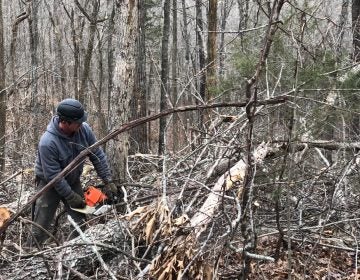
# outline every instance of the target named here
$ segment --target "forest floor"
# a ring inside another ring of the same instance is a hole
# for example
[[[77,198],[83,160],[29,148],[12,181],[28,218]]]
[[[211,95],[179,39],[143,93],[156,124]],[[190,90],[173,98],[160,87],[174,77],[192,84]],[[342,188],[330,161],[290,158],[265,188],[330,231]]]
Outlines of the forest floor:
[[[336,222],[326,227],[320,227],[314,226],[292,231],[290,245],[286,233],[282,239],[276,227],[274,217],[262,220],[257,236],[257,246],[254,253],[260,256],[251,260],[248,279],[360,279],[360,271],[358,267],[358,251],[355,232],[349,237],[352,227],[345,230],[346,222]],[[36,254],[28,255],[22,249],[25,240],[30,233],[29,229],[31,217],[30,208],[21,217],[9,227],[2,247],[0,261],[0,279],[12,280],[25,278],[34,279],[84,279],[110,279],[103,266],[94,257],[84,262],[89,262],[90,271],[74,262],[72,270],[64,261],[64,268],[73,273],[63,275],[59,273],[58,263],[64,256],[63,245],[67,244],[66,235],[70,225],[63,217],[58,219],[54,234],[59,238],[60,244],[51,243],[47,245],[42,254],[40,249]],[[234,245],[241,248],[243,240],[240,229],[235,231],[231,239],[232,248],[228,248],[225,233],[228,216],[218,215],[214,221],[215,225],[212,230],[212,235],[203,247],[204,238],[198,246],[202,262],[210,265],[215,272],[214,279],[240,279],[244,261],[244,255],[239,251],[233,251]],[[163,220],[157,224],[154,214],[148,221],[144,215],[136,222],[138,229],[134,230],[129,224],[125,231],[131,231],[132,246],[125,246],[118,241],[104,238],[103,242],[108,242],[112,246],[125,249],[129,255],[140,258],[145,255],[139,254],[150,248],[150,244],[144,245],[145,239],[153,238],[151,253],[146,258],[152,261],[162,242],[169,245],[178,233],[167,236],[165,241],[160,238],[155,238],[156,232],[162,230],[164,225]],[[23,173],[21,177],[17,176],[3,185],[0,192],[0,206],[4,205],[12,209],[12,213],[34,193],[32,175]],[[149,180],[150,183],[141,182],[135,187],[128,188],[128,204],[134,212],[144,213],[145,206],[148,214],[152,209],[150,205],[161,199],[158,182]],[[159,277],[137,276],[145,266],[134,265],[134,261],[125,256],[126,262],[122,259],[117,261],[118,252],[112,255],[105,254],[104,261],[114,273],[116,279],[162,279]],[[123,213],[117,212],[88,223],[89,230],[100,223],[106,224],[110,221],[121,220],[122,226],[130,220]],[[233,205],[223,205],[221,212],[231,216]],[[205,272],[196,271],[198,279],[209,279]],[[272,205],[264,205],[262,211],[266,213],[271,210]],[[190,188],[186,191],[188,197],[192,197],[196,193]],[[88,175],[85,181],[90,184],[93,179],[93,175]],[[39,261],[47,264],[47,269],[39,268]],[[195,213],[202,201],[200,198],[198,203],[193,206]],[[261,256],[274,257],[274,261],[264,260]],[[357,221],[356,212],[350,219]],[[124,268],[124,263],[130,263],[129,267]],[[170,193],[176,188],[168,188]],[[27,274],[13,272],[19,270]],[[59,210],[59,216],[64,214]]]

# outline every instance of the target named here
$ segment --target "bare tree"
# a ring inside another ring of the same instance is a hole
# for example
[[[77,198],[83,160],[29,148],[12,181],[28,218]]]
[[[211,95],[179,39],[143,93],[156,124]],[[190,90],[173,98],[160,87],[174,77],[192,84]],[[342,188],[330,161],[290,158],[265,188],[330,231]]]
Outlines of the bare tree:
[[[4,31],[2,6],[2,1],[0,0],[0,181],[5,170],[5,147],[6,143],[5,139],[6,131],[6,103],[7,97],[6,99],[5,78],[5,71],[4,48]]]
[[[203,29],[202,8],[202,3],[200,0],[196,0],[195,4],[196,6],[196,46],[198,58],[200,79],[199,84],[198,91],[201,98],[205,101],[206,99],[206,77],[205,73],[206,69],[205,62],[206,64],[205,57],[204,42],[203,38],[203,34],[204,28]]]
[[[224,72],[226,55],[225,54],[226,50],[225,45],[225,35],[228,17],[231,10],[233,6],[232,0],[230,4],[228,0],[226,0],[221,2],[221,11],[220,24],[220,28],[221,34],[220,32],[219,47],[219,60],[218,58],[219,64],[219,79],[223,78]]]
[[[64,50],[63,45],[63,38],[61,35],[59,20],[59,16],[58,16],[60,5],[59,7],[59,2],[55,2],[53,6],[53,13],[47,1],[44,1],[49,14],[49,19],[53,28],[54,32],[51,34],[54,34],[54,41],[55,55],[56,59],[55,59],[58,63],[54,65],[54,72],[56,73],[55,78],[55,91],[58,96],[60,91],[60,99],[64,99],[66,96],[66,91],[65,87],[66,83],[66,74],[64,57],[63,50]]]
[[[39,116],[40,108],[38,93],[38,77],[39,79],[38,72],[39,63],[38,52],[39,41],[38,18],[38,13],[40,1],[34,0],[30,2],[29,7],[30,10],[28,19],[29,25],[29,32],[30,36],[29,38],[30,42],[31,64],[30,81],[31,79],[31,98],[30,105],[32,112],[34,120]],[[33,122],[33,131],[34,143],[37,143],[39,136],[39,130],[37,122]]]
[[[353,40],[354,54],[353,52],[354,61],[356,62],[360,60],[360,1],[358,0],[354,0],[352,3],[352,20],[353,36]]]
[[[341,53],[341,50],[343,43],[346,25],[348,18],[348,8],[350,5],[350,0],[343,0],[342,2],[342,6],[340,15],[339,20],[339,24],[337,34],[337,40],[336,49],[340,56]]]
[[[147,108],[146,75],[146,54],[145,33],[146,27],[145,23],[146,19],[146,6],[144,0],[138,0],[138,21],[137,34],[136,45],[137,49],[136,62],[136,70],[134,74],[134,82],[133,95],[130,102],[132,119],[140,118],[146,116],[147,112]],[[147,127],[144,123],[144,125],[138,127],[131,131],[131,138],[130,152],[135,153],[135,152],[146,153],[148,152],[148,135]]]
[[[352,29],[353,41],[352,39],[353,47],[353,58],[354,62],[359,62],[360,60],[360,2],[359,0],[356,0],[352,1]],[[360,116],[356,113],[351,120],[350,134],[351,134],[353,139],[357,139],[359,137],[360,131]],[[355,95],[352,100],[353,104],[358,104],[359,100],[359,98]]]
[[[239,23],[238,27],[239,31],[244,29],[248,28],[249,10],[249,0],[237,0],[239,13]]]
[[[172,24],[173,28],[172,35],[172,59],[171,63],[172,67],[171,66],[172,77],[171,88],[172,94],[171,92],[173,103],[175,107],[179,105],[178,100],[178,67],[177,63],[178,57],[178,15],[177,0],[173,0],[172,10],[173,16]],[[173,143],[173,149],[175,152],[178,148],[180,143],[180,137],[179,116],[176,114],[174,114],[173,119],[173,133],[172,137]]]
[[[80,102],[84,103],[85,99],[85,94],[90,73],[90,69],[91,65],[92,55],[94,47],[95,34],[98,21],[98,16],[100,8],[100,3],[96,0],[92,0],[92,10],[91,14],[88,14],[84,7],[82,7],[80,3],[76,0],[75,1],[76,5],[81,11],[90,23],[89,32],[89,38],[85,55],[84,60],[84,64],[80,84],[80,88],[78,94],[78,98]]]
[[[169,86],[169,59],[168,50],[169,46],[170,24],[170,0],[165,0],[163,9],[164,15],[163,27],[161,49],[161,83],[160,111],[166,110],[167,106],[167,102]],[[162,117],[164,118],[160,118],[159,125],[159,144],[158,153],[163,155],[165,151],[166,123],[166,118]]]
[[[208,31],[207,54],[207,71],[206,76],[207,88],[205,100],[206,101],[210,99],[211,93],[215,88],[217,84],[217,0],[209,0],[208,24]]]
[[[130,116],[129,107],[134,85],[135,59],[136,42],[138,26],[138,1],[122,1],[119,7],[117,21],[119,28],[116,39],[117,48],[122,51],[117,54],[116,63],[114,74],[113,87],[110,103],[111,101],[110,115],[112,124],[124,124],[129,120]],[[115,177],[125,180],[127,173],[127,160],[129,148],[129,134],[124,134],[119,137],[115,143],[110,143],[109,146],[108,152]]]

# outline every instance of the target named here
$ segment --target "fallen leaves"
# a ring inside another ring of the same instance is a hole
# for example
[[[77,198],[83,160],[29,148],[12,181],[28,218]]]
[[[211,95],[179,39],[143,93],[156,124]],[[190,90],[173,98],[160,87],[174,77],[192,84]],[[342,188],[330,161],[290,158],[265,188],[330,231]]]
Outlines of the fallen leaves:
[[[10,218],[10,212],[7,208],[3,207],[0,207],[0,227],[2,227],[5,222]]]

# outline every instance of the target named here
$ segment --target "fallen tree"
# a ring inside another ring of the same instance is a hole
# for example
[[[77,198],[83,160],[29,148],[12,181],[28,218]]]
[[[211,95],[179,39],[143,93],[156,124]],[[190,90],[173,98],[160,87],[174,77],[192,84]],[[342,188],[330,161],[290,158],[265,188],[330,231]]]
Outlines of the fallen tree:
[[[200,209],[189,219],[185,214],[173,220],[167,205],[162,201],[158,202],[156,207],[150,209],[146,207],[142,209],[137,209],[132,213],[128,215],[129,221],[135,216],[140,216],[132,227],[136,231],[137,236],[142,236],[146,243],[150,245],[158,239],[170,239],[166,244],[162,244],[159,254],[153,259],[152,264],[145,269],[141,277],[149,271],[150,276],[160,280],[167,279],[173,279],[185,275],[191,279],[212,279],[215,268],[212,264],[207,263],[206,259],[201,256],[205,251],[202,250],[211,236],[211,229],[206,241],[201,240],[201,236],[208,228],[225,195],[229,190],[237,188],[237,193],[240,197],[243,187],[243,183],[247,166],[247,163],[242,159],[220,177],[210,191]],[[254,159],[256,164],[260,164],[269,152],[275,151],[266,144],[262,144],[254,151]],[[235,226],[241,220],[237,219],[231,222]],[[241,213],[237,216],[240,217]]]

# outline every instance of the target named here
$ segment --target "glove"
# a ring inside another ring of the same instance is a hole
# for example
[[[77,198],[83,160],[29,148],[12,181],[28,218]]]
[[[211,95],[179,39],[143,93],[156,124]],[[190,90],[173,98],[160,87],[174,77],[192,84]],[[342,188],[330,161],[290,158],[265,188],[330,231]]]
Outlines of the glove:
[[[78,194],[73,191],[72,190],[71,194],[66,197],[66,200],[70,207],[73,208],[84,208],[86,205],[85,200]]]
[[[104,187],[103,186],[103,191],[110,201],[111,200],[115,200],[117,195],[117,189],[116,185],[112,182],[111,181],[107,183],[106,183]]]

